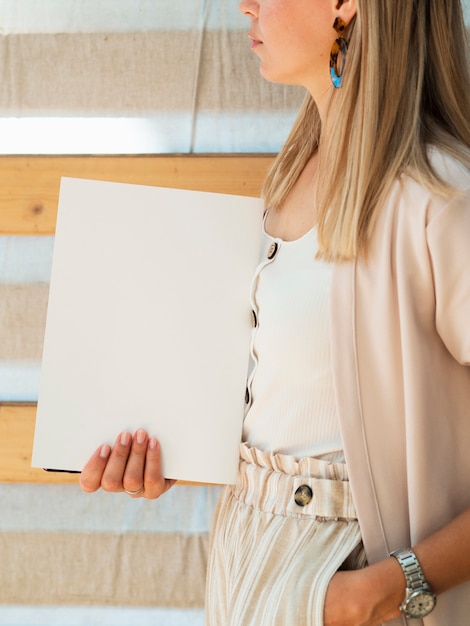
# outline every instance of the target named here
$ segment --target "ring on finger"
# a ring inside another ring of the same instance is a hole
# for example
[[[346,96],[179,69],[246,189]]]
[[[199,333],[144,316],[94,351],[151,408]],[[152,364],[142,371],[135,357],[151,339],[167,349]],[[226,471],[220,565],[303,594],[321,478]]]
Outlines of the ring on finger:
[[[124,491],[127,495],[132,496],[137,496],[141,494],[144,490],[144,486],[141,487],[141,488],[135,491],[131,491],[124,489]]]

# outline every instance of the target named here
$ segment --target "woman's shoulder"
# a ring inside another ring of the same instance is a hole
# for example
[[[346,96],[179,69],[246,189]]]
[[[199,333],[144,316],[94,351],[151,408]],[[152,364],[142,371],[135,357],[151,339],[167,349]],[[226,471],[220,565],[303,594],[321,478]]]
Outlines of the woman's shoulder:
[[[462,161],[451,155],[436,147],[431,147],[429,150],[429,160],[432,167],[438,176],[443,182],[448,184],[451,189],[464,192],[470,188],[470,170]],[[469,160],[470,162],[470,151],[467,151]]]
[[[403,211],[414,219],[419,213],[425,217],[425,223],[428,223],[444,209],[456,205],[470,211],[470,170],[462,161],[439,148],[431,147],[428,153],[429,163],[436,177],[433,183],[411,171],[405,172],[400,176],[393,187],[387,204],[389,209]]]
[[[468,233],[468,225],[470,221],[470,170],[458,159],[442,150],[432,147],[429,151],[429,162],[439,182],[433,184],[410,171],[402,173],[393,184],[386,198],[378,220],[379,230],[390,228],[392,233],[397,227],[403,235],[403,232],[414,233],[414,237],[419,237],[418,233],[422,233],[425,240],[429,229],[440,228],[452,230],[461,224],[463,229]]]

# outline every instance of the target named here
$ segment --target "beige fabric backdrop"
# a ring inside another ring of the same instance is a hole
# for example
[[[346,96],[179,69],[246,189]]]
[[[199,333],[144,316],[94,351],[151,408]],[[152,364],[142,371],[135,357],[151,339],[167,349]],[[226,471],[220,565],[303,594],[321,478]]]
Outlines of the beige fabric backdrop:
[[[158,133],[167,128],[166,146],[172,146],[172,134],[185,129],[184,150],[194,150],[203,134],[217,134],[217,142],[230,152],[236,139],[249,152],[286,133],[279,121],[292,116],[301,97],[297,90],[269,84],[261,79],[246,36],[248,21],[238,16],[235,1],[170,0],[3,0],[0,4],[0,123],[4,142],[8,128],[18,129],[17,141],[26,146],[28,138],[19,134],[35,133],[34,126],[17,125],[21,120],[67,118],[72,122],[78,118],[136,118],[157,120]],[[216,487],[176,487],[160,501],[148,503],[102,493],[87,496],[74,486],[0,484],[0,625],[23,626],[93,624],[118,623],[126,606],[128,624],[201,625],[209,528],[218,492]],[[27,377],[39,371],[47,303],[52,240],[0,238],[0,376],[21,399],[21,389],[28,389]],[[90,618],[90,608],[111,611]]]
[[[133,117],[158,119],[160,129],[167,125],[170,134],[183,124],[188,152],[198,146],[197,137],[214,131],[229,152],[240,134],[244,149],[255,152],[281,142],[302,97],[300,90],[265,83],[259,76],[257,60],[251,54],[246,36],[247,20],[237,14],[237,0],[2,0],[0,7],[0,120],[3,136],[10,126],[20,133],[30,126],[13,126],[13,118],[91,117],[106,118]],[[176,487],[160,502],[144,503],[100,493],[88,497],[72,486],[60,487],[0,484],[0,626],[105,624],[201,625],[208,533],[218,491],[215,487]],[[52,242],[40,246],[34,238],[26,244],[0,238],[0,376],[19,392],[28,387],[27,374],[39,368],[48,292],[47,268]],[[17,253],[1,255],[13,245]],[[99,614],[88,610],[92,606],[103,609]],[[36,270],[39,265],[46,269],[39,277]],[[129,614],[123,607],[133,607]]]
[[[161,111],[191,111],[195,96],[197,110],[247,111],[247,119],[251,110],[273,110],[292,109],[297,105],[296,90],[268,83],[260,78],[256,59],[252,55],[245,32],[207,31],[203,36],[200,65],[198,70],[200,33],[192,31],[169,31],[171,32],[56,34],[12,34],[0,38],[0,58],[2,74],[2,89],[0,93],[0,115],[75,115],[79,114],[113,116],[135,114],[140,116]]]
[[[15,151],[15,142],[9,139],[9,134],[16,131],[16,142],[23,146],[31,130],[31,126],[7,124],[10,116],[22,118],[140,118],[154,121],[155,129],[148,127],[150,133],[173,135],[155,143],[167,151],[277,151],[287,131],[303,94],[299,89],[268,83],[259,76],[257,57],[250,51],[248,36],[249,20],[238,13],[235,0],[114,0],[101,0],[93,3],[88,0],[44,0],[40,2],[6,0],[0,8],[0,25],[4,23],[3,34],[0,38],[0,67],[2,78],[0,97],[0,128],[7,151]],[[123,136],[123,152],[127,143]]]

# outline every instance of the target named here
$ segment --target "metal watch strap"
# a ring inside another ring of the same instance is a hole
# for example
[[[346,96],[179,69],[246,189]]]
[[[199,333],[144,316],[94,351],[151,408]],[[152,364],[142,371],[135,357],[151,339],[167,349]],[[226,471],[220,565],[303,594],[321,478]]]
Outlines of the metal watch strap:
[[[425,578],[418,560],[413,551],[409,548],[402,548],[390,553],[390,556],[394,556],[398,561],[403,571],[406,581],[407,587],[413,591],[424,588],[431,589]]]
[[[402,569],[406,582],[406,593],[405,598],[400,608],[406,618],[413,619],[419,619],[424,617],[434,610],[436,603],[436,597],[425,578],[418,560],[413,551],[409,548],[402,548],[391,553],[390,555],[396,558]]]

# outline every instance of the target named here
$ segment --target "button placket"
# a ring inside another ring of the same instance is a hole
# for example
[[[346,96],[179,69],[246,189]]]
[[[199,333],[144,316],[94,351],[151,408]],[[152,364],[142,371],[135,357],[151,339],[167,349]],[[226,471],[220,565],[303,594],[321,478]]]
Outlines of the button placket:
[[[273,241],[269,247],[267,253],[267,259],[270,260],[274,259],[278,251],[279,247],[279,246],[278,242],[274,241]]]
[[[272,262],[279,250],[280,245],[279,242],[272,241],[265,254],[265,260],[260,263],[256,271],[251,287],[251,298],[252,308],[250,313],[251,323],[253,330],[257,329],[259,325],[258,312],[256,304],[255,293],[257,281],[264,268]],[[257,356],[254,349],[254,334],[253,332],[251,343],[251,352],[255,365],[251,375],[247,382],[245,393],[245,401],[246,409],[247,411],[252,401],[251,392],[251,383],[257,364]]]

